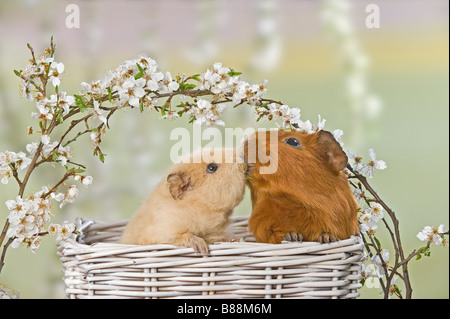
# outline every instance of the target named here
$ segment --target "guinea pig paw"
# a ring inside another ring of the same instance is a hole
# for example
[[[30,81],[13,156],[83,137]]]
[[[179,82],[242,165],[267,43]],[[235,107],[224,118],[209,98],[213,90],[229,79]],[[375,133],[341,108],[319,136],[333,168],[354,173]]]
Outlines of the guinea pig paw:
[[[296,242],[302,242],[303,238],[304,237],[300,234],[292,231],[293,232],[288,232],[284,235],[283,240],[283,241]]]
[[[326,233],[322,233],[319,237],[318,240],[321,244],[328,243],[336,242],[337,240],[336,238],[332,236],[329,232],[324,232]]]
[[[194,250],[194,251],[196,254],[207,255],[209,254],[209,249],[207,243],[201,238],[194,235],[193,235],[190,240],[190,245]]]

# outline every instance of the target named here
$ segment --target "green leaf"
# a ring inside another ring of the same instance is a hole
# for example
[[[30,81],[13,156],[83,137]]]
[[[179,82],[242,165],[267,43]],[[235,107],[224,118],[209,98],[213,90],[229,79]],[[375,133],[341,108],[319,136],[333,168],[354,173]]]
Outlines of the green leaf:
[[[145,70],[141,67],[139,63],[136,63],[137,67],[139,71],[139,72],[143,73],[144,71]]]
[[[379,240],[374,236],[373,237],[375,242],[379,250],[380,248],[381,250],[381,244]]]
[[[420,260],[422,257],[422,256],[420,253],[416,255],[416,260]]]
[[[170,106],[171,105],[166,102],[162,107],[161,109],[161,113],[163,116],[166,115],[166,111],[169,110]]]
[[[111,104],[112,102],[112,94],[111,87],[109,86],[106,88],[108,92],[108,99]]]
[[[242,72],[237,72],[232,69],[230,69],[229,75],[233,77],[233,76],[237,76],[242,74]]]
[[[100,152],[99,157],[100,160],[103,164],[105,159],[104,157],[104,154],[102,153],[101,154]]]
[[[139,106],[141,114],[144,110],[144,107],[143,102],[140,102]]]
[[[15,75],[20,77],[21,76],[21,72],[17,71],[19,70],[14,70]]]
[[[79,168],[75,170],[75,174],[76,173],[80,174],[85,172],[85,170],[80,168]]]
[[[184,90],[192,90],[196,88],[196,85],[194,84],[185,84],[184,88],[186,89]]]
[[[79,108],[81,112],[84,112],[87,108],[86,102],[84,97],[83,97],[79,95],[75,95],[74,93],[75,103]]]
[[[143,72],[138,72],[140,73],[135,74],[134,79],[135,77],[135,81],[136,80],[143,77]]]
[[[184,82],[180,82],[182,83],[179,83],[179,87],[178,89],[179,91],[186,90],[192,90],[197,86],[194,84],[189,84]]]
[[[134,77],[135,79],[136,80],[143,77],[144,73],[144,69],[138,64],[140,63],[136,63],[137,67],[139,71]]]
[[[192,76],[193,79],[199,82],[200,80],[200,74],[196,74]]]

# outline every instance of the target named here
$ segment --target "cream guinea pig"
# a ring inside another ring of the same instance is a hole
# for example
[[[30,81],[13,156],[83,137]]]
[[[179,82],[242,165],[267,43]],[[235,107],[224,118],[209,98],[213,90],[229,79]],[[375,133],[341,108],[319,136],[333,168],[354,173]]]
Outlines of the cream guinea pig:
[[[196,253],[209,254],[208,244],[229,240],[228,227],[230,215],[243,198],[245,189],[247,165],[236,158],[236,151],[232,149],[204,149],[189,156],[189,160],[174,165],[130,220],[120,239],[120,243],[141,245],[154,244],[170,244],[180,246],[192,247]]]

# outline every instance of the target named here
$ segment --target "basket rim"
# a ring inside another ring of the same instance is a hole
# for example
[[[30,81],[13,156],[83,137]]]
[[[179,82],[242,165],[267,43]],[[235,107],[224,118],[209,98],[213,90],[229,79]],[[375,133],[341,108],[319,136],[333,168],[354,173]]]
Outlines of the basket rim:
[[[209,245],[209,256],[197,255],[192,248],[166,244],[150,245],[131,245],[116,242],[128,220],[109,222],[96,221],[85,219],[76,219],[82,236],[60,240],[57,245],[65,276],[66,294],[71,297],[88,298],[118,297],[125,298],[255,298],[306,297],[353,298],[359,296],[360,265],[364,258],[364,244],[361,236],[353,236],[347,239],[331,243],[322,244],[318,242],[287,242],[279,244],[257,243],[248,231],[248,216],[233,217],[230,225],[239,241],[221,242]]]
[[[88,244],[82,242],[84,238],[86,229],[90,232],[100,231],[123,227],[128,223],[129,219],[119,221],[107,222],[83,218],[77,218],[76,222],[78,234],[68,238],[65,238],[57,242],[57,246],[66,251],[64,255],[87,254],[92,257],[98,257],[116,254],[121,254],[145,252],[153,252],[154,256],[167,257],[173,255],[186,254],[193,253],[193,249],[189,247],[177,246],[169,244],[151,244],[147,245],[127,244],[116,242],[95,242]],[[209,256],[215,256],[228,255],[232,253],[243,255],[248,254],[255,256],[266,256],[269,251],[271,256],[284,256],[288,250],[292,254],[323,253],[350,252],[363,251],[364,245],[362,238],[360,235],[329,243],[323,243],[307,241],[297,242],[283,242],[280,244],[276,244],[247,241],[243,241],[217,242],[209,245]],[[245,223],[250,216],[231,216],[231,224],[235,227],[247,227]]]

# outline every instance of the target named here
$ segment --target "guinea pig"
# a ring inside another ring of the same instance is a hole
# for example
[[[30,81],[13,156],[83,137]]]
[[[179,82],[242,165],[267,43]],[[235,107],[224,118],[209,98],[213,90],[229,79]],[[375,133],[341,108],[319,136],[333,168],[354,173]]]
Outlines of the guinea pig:
[[[260,156],[256,156],[256,161],[249,164],[249,186],[251,193],[252,213],[249,219],[249,228],[257,241],[277,244],[283,241],[317,241],[324,243],[345,239],[360,232],[357,218],[358,204],[348,184],[347,178],[343,171],[347,164],[347,156],[329,131],[320,131],[310,134],[297,131],[285,131],[279,130],[253,133],[244,143],[244,156],[247,162],[250,154],[266,154],[269,159],[261,162]],[[275,163],[275,171],[269,174],[262,174],[261,170]],[[276,137],[271,140],[269,136],[274,133]]]
[[[180,246],[192,247],[196,253],[206,255],[209,251],[208,244],[229,240],[228,228],[229,218],[233,210],[242,200],[245,190],[247,165],[241,160],[237,160],[235,149],[223,149],[215,150],[203,149],[203,151],[192,154],[188,160],[174,165],[129,221],[120,239],[120,243],[141,245],[152,244],[170,244]]]

